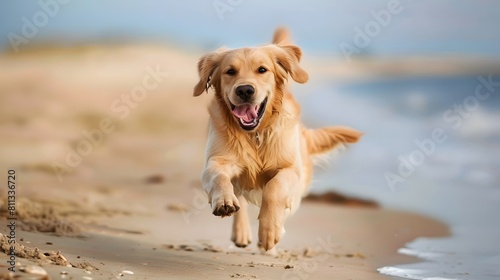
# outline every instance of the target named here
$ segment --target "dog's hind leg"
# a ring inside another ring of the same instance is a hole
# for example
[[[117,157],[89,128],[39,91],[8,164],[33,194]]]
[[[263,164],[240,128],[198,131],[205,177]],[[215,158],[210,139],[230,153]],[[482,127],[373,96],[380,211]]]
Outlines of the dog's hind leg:
[[[243,195],[239,195],[238,199],[240,203],[240,209],[236,213],[234,217],[232,231],[232,235],[231,239],[237,247],[245,247],[251,243],[252,236],[250,223],[249,221],[247,207],[248,209],[248,204],[246,200]]]

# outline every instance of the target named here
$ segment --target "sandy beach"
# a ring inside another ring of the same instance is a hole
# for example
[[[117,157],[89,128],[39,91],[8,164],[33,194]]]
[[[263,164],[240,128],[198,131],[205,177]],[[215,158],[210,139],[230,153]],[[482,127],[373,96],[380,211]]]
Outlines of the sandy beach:
[[[436,220],[410,213],[374,207],[345,206],[305,201],[297,213],[286,222],[287,233],[278,246],[277,256],[261,255],[254,243],[246,249],[237,248],[230,242],[231,218],[221,219],[212,215],[200,185],[199,177],[203,166],[207,117],[206,106],[210,96],[192,97],[192,88],[197,78],[196,63],[201,53],[186,53],[169,47],[148,45],[127,46],[92,46],[68,49],[47,49],[27,51],[19,55],[5,54],[0,56],[0,169],[1,186],[6,186],[8,170],[16,170],[17,240],[16,274],[8,275],[8,254],[0,255],[0,280],[18,276],[22,279],[48,279],[34,273],[33,265],[41,266],[50,279],[356,279],[391,279],[375,271],[378,267],[413,262],[417,259],[397,254],[397,249],[420,236],[436,237],[448,235],[447,226]],[[355,63],[346,68],[310,59],[305,61],[313,82],[329,75],[347,78],[354,76],[360,66]],[[2,207],[0,229],[2,235],[2,249],[6,253],[8,229],[7,188],[1,187]],[[257,208],[250,209],[254,238],[257,230]],[[383,63],[387,73],[404,71]],[[451,63],[450,69],[432,69],[442,74],[449,73],[457,64]],[[422,63],[422,69],[413,68],[407,74],[421,73],[426,66]],[[462,60],[463,69],[475,69]]]

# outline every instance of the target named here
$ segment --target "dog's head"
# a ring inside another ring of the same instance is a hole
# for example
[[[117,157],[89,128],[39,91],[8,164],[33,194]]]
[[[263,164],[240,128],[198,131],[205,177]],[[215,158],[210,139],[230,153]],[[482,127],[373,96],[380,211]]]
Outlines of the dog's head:
[[[308,79],[308,74],[300,67],[299,62],[302,54],[300,48],[281,39],[283,43],[277,42],[273,44],[260,47],[233,49],[235,50],[220,49],[202,57],[198,64],[200,80],[194,89],[194,97],[199,95],[213,86],[215,90],[216,97],[221,99],[227,110],[231,112],[235,120],[243,130],[250,131],[256,129],[267,111],[272,110],[272,104],[280,104],[283,97],[282,90],[289,76],[298,83],[305,83]],[[278,32],[283,32],[278,29],[275,39],[279,37]]]

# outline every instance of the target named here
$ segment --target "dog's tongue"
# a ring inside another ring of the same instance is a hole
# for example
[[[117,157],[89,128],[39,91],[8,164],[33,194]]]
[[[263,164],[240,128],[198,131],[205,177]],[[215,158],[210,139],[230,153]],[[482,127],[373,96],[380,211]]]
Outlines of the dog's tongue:
[[[257,112],[255,106],[253,106],[249,104],[243,104],[245,105],[236,106],[232,111],[235,116],[242,119],[246,122],[249,123],[253,121],[258,117]]]

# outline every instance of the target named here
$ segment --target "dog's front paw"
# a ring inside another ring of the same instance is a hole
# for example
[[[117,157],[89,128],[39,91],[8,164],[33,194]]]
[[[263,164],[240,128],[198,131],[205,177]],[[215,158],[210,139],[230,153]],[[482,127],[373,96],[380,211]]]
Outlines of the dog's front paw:
[[[236,212],[240,209],[239,202],[237,198],[234,194],[225,194],[212,199],[212,207],[213,213],[215,216],[219,216],[223,217],[230,216]]]

